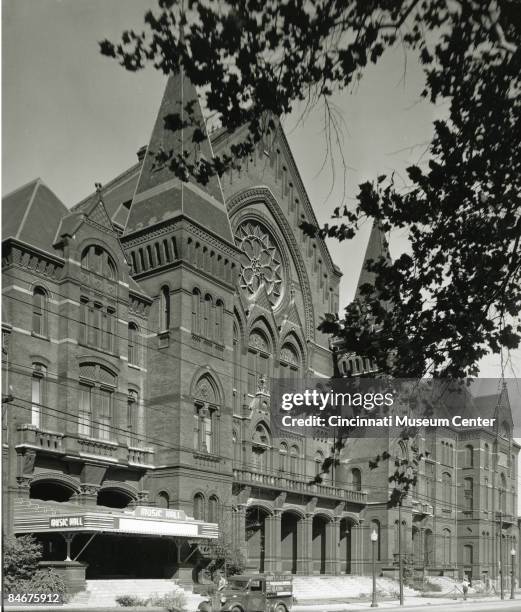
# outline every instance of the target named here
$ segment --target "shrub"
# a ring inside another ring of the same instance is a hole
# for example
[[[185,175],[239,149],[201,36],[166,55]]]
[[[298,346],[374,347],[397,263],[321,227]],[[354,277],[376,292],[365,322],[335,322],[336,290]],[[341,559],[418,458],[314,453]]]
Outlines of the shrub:
[[[443,590],[442,586],[438,583],[434,583],[428,580],[426,580],[424,586],[425,591],[432,592],[442,592]]]
[[[40,594],[47,593],[59,594],[63,602],[68,601],[68,589],[66,584],[62,577],[52,568],[46,569],[38,569],[31,578],[20,580],[15,583],[11,588],[14,593],[36,593]]]
[[[185,612],[187,609],[187,600],[185,592],[180,590],[165,595],[152,597],[146,603],[151,606],[163,607],[169,612]]]
[[[147,605],[147,599],[142,599],[136,596],[126,595],[120,595],[115,600],[120,606],[125,607],[138,607]]]
[[[30,579],[38,570],[38,564],[42,556],[42,546],[30,535],[26,535],[18,538],[12,537],[7,538],[4,545],[3,564],[4,584],[4,588],[7,592],[14,589],[20,589],[19,585],[21,581]]]

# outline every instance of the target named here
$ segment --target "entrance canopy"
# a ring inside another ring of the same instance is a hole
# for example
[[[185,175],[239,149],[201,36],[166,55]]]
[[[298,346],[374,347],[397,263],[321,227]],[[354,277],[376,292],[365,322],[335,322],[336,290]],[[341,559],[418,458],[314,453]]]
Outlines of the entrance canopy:
[[[62,503],[47,501],[17,499],[15,503],[14,514],[14,530],[16,534],[65,532],[80,533],[108,533],[150,536],[169,536],[208,539],[215,539],[218,535],[218,525],[193,519],[180,510],[140,506],[133,509],[120,509],[98,506],[87,506],[83,507],[73,503]]]

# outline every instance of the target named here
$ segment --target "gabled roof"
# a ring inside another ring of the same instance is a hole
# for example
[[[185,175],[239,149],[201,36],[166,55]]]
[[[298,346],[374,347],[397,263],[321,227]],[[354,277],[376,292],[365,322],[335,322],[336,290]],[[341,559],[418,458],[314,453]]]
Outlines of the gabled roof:
[[[69,213],[67,208],[51,190],[38,178],[5,196],[2,201],[2,239],[15,238],[49,252],[53,251],[53,244],[57,229],[63,216]]]
[[[59,242],[61,237],[66,235],[71,236],[75,234],[86,218],[90,219],[94,223],[103,228],[113,231],[113,226],[100,195],[96,193],[97,199],[89,199],[82,208],[77,207],[63,217],[56,233],[55,239],[55,243]]]
[[[183,214],[230,243],[233,243],[232,232],[218,176],[211,177],[206,185],[197,184],[193,180],[183,181],[170,169],[168,161],[159,164],[157,154],[162,152],[167,156],[174,156],[182,155],[184,151],[190,152],[190,164],[202,158],[210,160],[214,157],[205,128],[205,124],[195,87],[182,72],[169,77],[163,98],[144,159],[129,213],[125,234],[149,227],[168,219]],[[201,143],[197,136],[203,135]]]

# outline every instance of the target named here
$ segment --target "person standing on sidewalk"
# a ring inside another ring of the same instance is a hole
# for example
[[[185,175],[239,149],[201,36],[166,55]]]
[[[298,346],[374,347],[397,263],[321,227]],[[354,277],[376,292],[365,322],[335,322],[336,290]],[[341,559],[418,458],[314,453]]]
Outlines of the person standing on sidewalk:
[[[467,596],[469,585],[469,583],[466,576],[464,576],[462,584],[463,598],[464,602],[467,598]]]

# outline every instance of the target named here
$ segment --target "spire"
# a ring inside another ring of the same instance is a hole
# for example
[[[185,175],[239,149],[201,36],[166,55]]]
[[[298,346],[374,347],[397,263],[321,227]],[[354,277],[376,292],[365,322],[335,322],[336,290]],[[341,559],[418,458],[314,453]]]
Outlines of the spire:
[[[383,256],[389,263],[391,260],[388,245],[385,235],[378,222],[374,220],[367,245],[355,295],[355,299],[360,297],[360,290],[363,285],[368,284],[375,285],[376,276],[374,272],[367,270],[366,265],[369,260],[376,261]]]
[[[189,162],[193,163],[199,159],[211,160],[213,156],[210,142],[206,133],[204,119],[195,87],[182,71],[169,77],[163,98],[146,152],[131,206],[125,234],[152,226],[167,219],[183,215],[227,241],[233,243],[232,232],[219,179],[213,175],[205,186],[191,179],[184,183],[169,167],[169,162],[159,164],[156,158],[157,153],[164,152],[166,156],[177,156],[188,150],[190,155]]]

